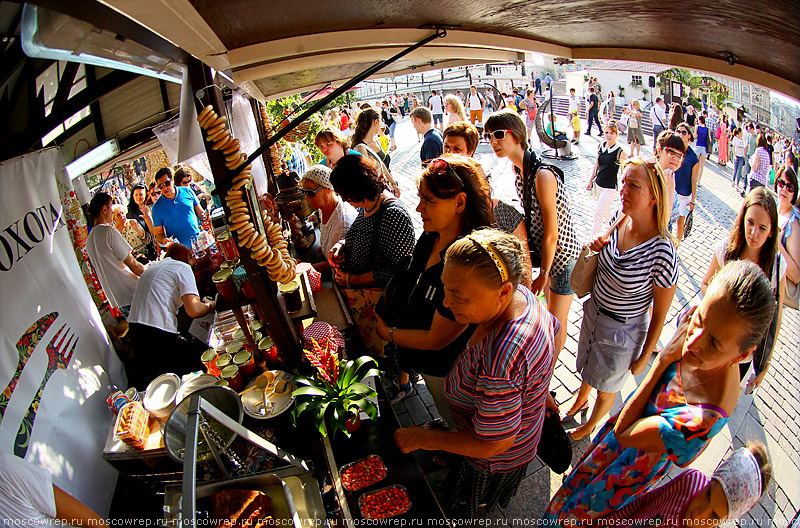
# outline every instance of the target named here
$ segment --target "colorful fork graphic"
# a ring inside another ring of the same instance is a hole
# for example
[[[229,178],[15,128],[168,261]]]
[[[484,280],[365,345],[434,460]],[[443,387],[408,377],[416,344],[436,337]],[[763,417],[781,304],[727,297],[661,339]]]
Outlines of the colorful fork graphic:
[[[48,330],[58,316],[58,312],[52,312],[43,316],[30,326],[20,338],[16,345],[19,358],[16,370],[10,381],[5,389],[0,395],[0,423],[1,423],[7,406],[19,380],[23,370],[34,351],[38,343]]]
[[[58,339],[67,324],[63,324],[46,348],[48,359],[48,364],[43,380],[20,425],[15,442],[14,451],[17,456],[24,458],[27,451],[40,400],[46,385],[53,373],[57,370],[66,368],[74,352],[79,339],[73,333],[67,340],[67,336],[72,332],[68,328],[59,341]]]

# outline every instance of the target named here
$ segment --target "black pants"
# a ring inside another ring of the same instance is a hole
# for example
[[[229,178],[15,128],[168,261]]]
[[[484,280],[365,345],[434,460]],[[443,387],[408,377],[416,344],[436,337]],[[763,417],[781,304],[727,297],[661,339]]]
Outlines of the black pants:
[[[588,114],[588,127],[587,134],[591,134],[592,124],[595,123],[597,124],[598,131],[601,135],[603,130],[598,117],[600,111],[590,111]]]
[[[137,323],[130,323],[129,332],[133,357],[127,368],[130,385],[142,390],[157,376],[164,373],[186,374],[203,368],[200,356],[206,347],[197,340],[189,341],[178,334],[174,334],[152,327]]]

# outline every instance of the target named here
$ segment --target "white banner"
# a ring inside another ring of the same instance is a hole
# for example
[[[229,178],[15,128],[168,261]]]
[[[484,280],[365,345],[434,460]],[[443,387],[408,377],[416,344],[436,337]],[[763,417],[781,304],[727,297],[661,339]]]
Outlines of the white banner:
[[[122,367],[110,343],[79,266],[69,234],[56,182],[70,184],[65,175],[63,159],[58,149],[48,149],[0,163],[0,341],[0,449],[24,458],[50,471],[56,484],[101,514],[106,516],[113,494],[117,472],[102,459],[102,453],[113,415],[105,405],[109,384],[125,384]]]

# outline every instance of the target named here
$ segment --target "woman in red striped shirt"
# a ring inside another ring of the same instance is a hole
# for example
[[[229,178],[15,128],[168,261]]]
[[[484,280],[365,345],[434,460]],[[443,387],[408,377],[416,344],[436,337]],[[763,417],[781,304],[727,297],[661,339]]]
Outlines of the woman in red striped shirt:
[[[458,323],[478,325],[466,348],[445,379],[444,394],[452,412],[457,431],[451,432],[412,427],[399,429],[395,434],[396,443],[403,453],[418,449],[447,451],[462,456],[459,467],[452,470],[443,488],[451,493],[446,505],[453,517],[474,517],[480,504],[486,504],[486,511],[491,512],[495,505],[507,506],[525,475],[527,464],[535,457],[543,423],[547,390],[552,373],[554,341],[561,325],[520,281],[525,272],[525,260],[519,239],[495,229],[482,229],[454,242],[447,251],[442,277],[445,293],[444,305],[450,309]]]

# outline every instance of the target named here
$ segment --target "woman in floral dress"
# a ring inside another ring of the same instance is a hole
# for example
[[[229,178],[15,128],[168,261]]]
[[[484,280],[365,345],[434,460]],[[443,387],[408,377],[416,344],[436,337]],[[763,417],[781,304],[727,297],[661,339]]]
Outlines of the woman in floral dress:
[[[576,526],[587,524],[616,510],[658,485],[660,479],[674,466],[686,467],[700,455],[713,437],[723,428],[736,405],[740,391],[738,363],[749,358],[771,320],[775,301],[769,281],[754,263],[736,260],[722,268],[702,302],[682,317],[678,330],[640,386],[626,402],[619,413],[608,420],[552,500],[543,517],[553,524]]]

